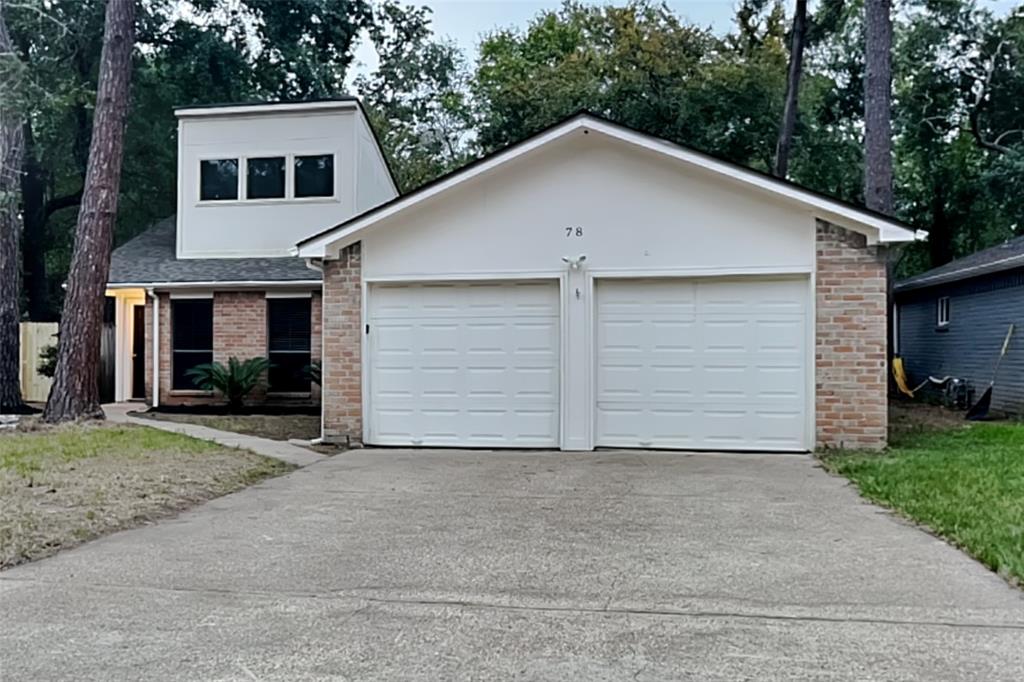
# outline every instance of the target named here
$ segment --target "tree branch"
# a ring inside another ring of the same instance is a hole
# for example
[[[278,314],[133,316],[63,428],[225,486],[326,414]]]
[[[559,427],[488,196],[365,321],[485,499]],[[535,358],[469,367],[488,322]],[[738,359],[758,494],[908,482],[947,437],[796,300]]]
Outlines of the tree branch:
[[[79,205],[82,197],[82,190],[79,190],[75,193],[54,198],[46,202],[44,206],[44,214],[47,219],[57,211]]]

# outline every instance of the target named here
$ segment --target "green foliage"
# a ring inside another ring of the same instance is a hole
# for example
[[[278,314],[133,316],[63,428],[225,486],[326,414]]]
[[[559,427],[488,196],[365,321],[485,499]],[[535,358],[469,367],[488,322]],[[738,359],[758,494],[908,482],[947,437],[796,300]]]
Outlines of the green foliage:
[[[771,169],[785,90],[789,23],[782,0],[738,1],[733,29],[723,36],[683,20],[662,4],[639,0],[616,6],[567,1],[557,9],[542,11],[523,29],[498,29],[482,37],[477,63],[469,65],[456,46],[433,35],[429,9],[388,0],[192,0],[185,4],[160,0],[140,4],[138,40],[116,238],[120,244],[176,210],[175,106],[261,99],[307,99],[341,94],[347,81],[363,99],[404,192],[484,154],[517,141],[581,109],[764,170]],[[1024,99],[1024,8],[997,18],[971,0],[907,0],[894,15],[894,120],[897,211],[900,217],[933,233],[931,244],[911,246],[900,267],[906,275],[1018,234],[1024,217],[1024,128],[1020,104]],[[45,268],[49,301],[42,319],[56,315],[70,255],[77,193],[83,185],[103,25],[103,0],[27,0],[4,6],[19,57],[0,60],[0,82],[18,85],[4,95],[22,102],[29,120],[26,175],[40,196],[26,197],[25,282]],[[790,168],[794,181],[845,200],[860,201],[862,192],[863,2],[824,0],[813,5]],[[353,49],[364,34],[377,52],[378,67],[352,79]],[[37,292],[29,291],[29,308],[38,314]],[[41,264],[31,258],[43,250]]]
[[[310,364],[303,368],[303,372],[309,377],[311,381],[319,386],[322,386],[322,363],[317,361]]]
[[[832,454],[824,460],[830,469],[851,479],[865,496],[925,525],[964,549],[1004,577],[1024,581],[1024,459],[1021,444],[1024,440],[1024,425],[1016,423],[972,424],[948,430],[909,433],[895,440],[887,454]]]
[[[37,371],[41,376],[51,378],[55,376],[58,352],[58,346],[55,344],[44,346],[41,350],[38,358]]]
[[[230,357],[226,368],[222,363],[216,362],[201,364],[187,371],[185,375],[191,377],[195,385],[202,390],[218,392],[226,398],[229,409],[236,410],[242,407],[246,396],[264,381],[265,374],[270,365],[266,358],[256,357],[241,361],[235,357]]]
[[[371,121],[392,163],[400,188],[406,192],[470,160],[466,142],[472,121],[468,92],[468,73],[464,59],[456,46],[450,42],[433,40],[428,8],[403,5],[396,0],[385,0],[377,4],[369,36],[378,56],[379,64],[375,73],[359,75],[353,83],[369,109]]]

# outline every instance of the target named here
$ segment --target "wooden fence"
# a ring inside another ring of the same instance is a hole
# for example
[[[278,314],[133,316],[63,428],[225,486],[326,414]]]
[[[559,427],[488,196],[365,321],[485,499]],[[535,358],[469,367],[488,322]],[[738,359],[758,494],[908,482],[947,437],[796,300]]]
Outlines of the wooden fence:
[[[57,341],[58,323],[22,322],[20,326],[21,335],[20,342],[20,377],[23,399],[28,402],[46,402],[53,379],[39,375],[40,354],[46,346],[56,345]],[[101,331],[101,352],[98,377],[101,402],[110,402],[114,400],[115,362],[115,348],[116,330],[112,321],[105,321]]]
[[[20,378],[23,397],[27,402],[45,402],[48,396],[52,380],[39,374],[37,369],[40,362],[40,354],[45,347],[56,344],[57,323],[22,322],[20,326]]]

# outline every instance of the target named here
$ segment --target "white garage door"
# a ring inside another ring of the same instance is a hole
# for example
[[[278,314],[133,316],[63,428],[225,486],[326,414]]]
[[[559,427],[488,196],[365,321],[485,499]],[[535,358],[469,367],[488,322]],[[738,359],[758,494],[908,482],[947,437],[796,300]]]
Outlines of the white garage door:
[[[806,450],[808,285],[807,279],[737,279],[598,280],[597,285],[597,393],[596,443],[601,446],[747,450]]]
[[[559,292],[557,282],[511,282],[407,285],[373,285],[369,292],[369,443],[384,445],[525,447],[549,447],[559,445]]]

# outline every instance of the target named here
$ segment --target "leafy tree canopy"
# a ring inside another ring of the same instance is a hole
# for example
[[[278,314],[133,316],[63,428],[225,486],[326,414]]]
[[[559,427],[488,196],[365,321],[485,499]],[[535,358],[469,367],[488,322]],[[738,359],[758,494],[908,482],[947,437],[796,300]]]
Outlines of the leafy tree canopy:
[[[785,91],[790,25],[782,0],[741,0],[732,30],[723,36],[683,20],[665,6],[642,0],[599,7],[569,0],[557,9],[541,12],[523,29],[500,29],[482,37],[477,61],[471,65],[456,46],[433,35],[428,9],[394,0],[150,0],[141,3],[131,113],[127,135],[118,237],[121,242],[175,211],[175,105],[267,99],[301,100],[342,94],[347,82],[363,97],[404,190],[409,190],[480,155],[516,141],[582,108],[762,170],[771,169]],[[1024,8],[997,18],[971,0],[903,0],[895,17],[893,122],[898,216],[933,233],[929,244],[912,246],[900,267],[903,274],[936,265],[1018,233],[1024,215],[1024,57]],[[0,63],[0,84],[16,83],[27,113],[24,263],[29,312],[40,320],[55,314],[69,257],[77,194],[81,189],[88,146],[103,20],[103,0],[27,0],[4,6],[20,61]],[[862,199],[863,5],[859,0],[821,0],[811,16],[790,169],[794,181],[848,200]],[[378,67],[353,77],[353,52],[360,39],[369,40],[378,54]]]

